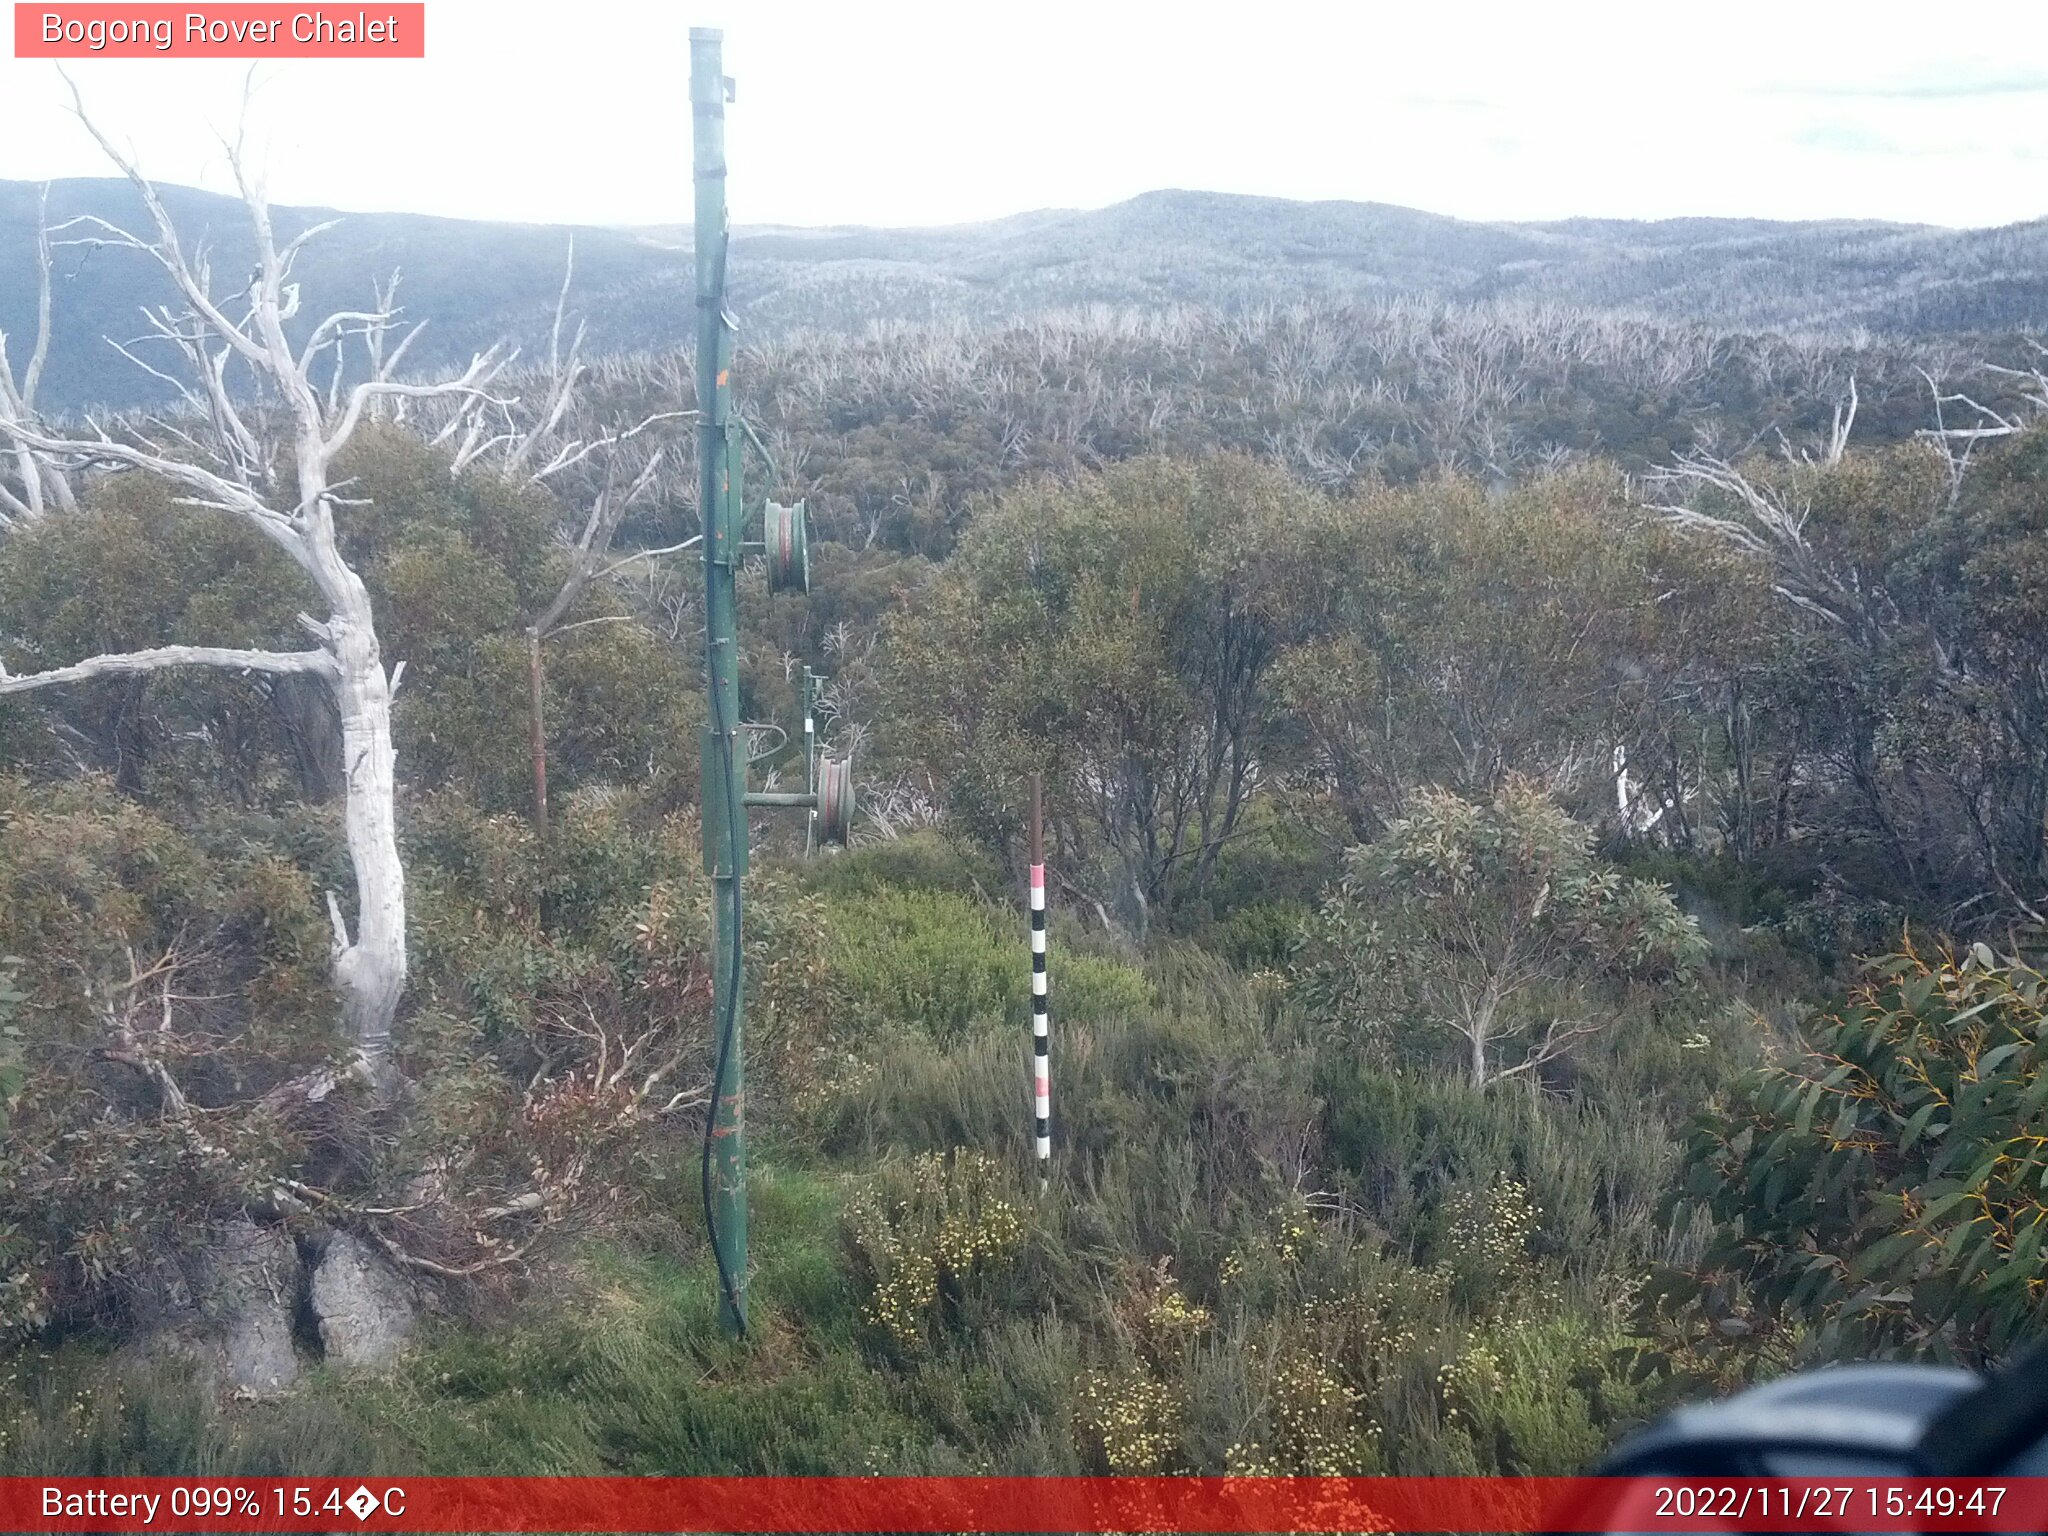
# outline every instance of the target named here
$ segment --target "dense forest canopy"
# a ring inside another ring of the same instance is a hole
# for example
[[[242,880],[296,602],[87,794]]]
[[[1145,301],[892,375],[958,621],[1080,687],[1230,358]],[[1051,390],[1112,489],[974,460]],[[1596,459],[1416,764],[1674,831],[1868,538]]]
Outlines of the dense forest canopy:
[[[756,783],[789,782],[803,661],[824,657],[821,736],[858,765],[864,814],[852,849],[806,858],[799,824],[760,819],[746,930],[757,1246],[749,1340],[723,1339],[693,1201],[710,1063],[710,893],[697,843],[703,635],[691,363],[617,296],[674,309],[645,239],[583,242],[566,286],[551,242],[516,247],[550,273],[526,362],[400,374],[362,316],[369,393],[311,387],[319,324],[273,261],[214,329],[237,358],[175,411],[85,422],[75,349],[36,401],[34,278],[0,288],[10,338],[0,435],[0,1468],[704,1472],[1569,1472],[1679,1395],[1853,1352],[1995,1362],[2035,1334],[2045,1287],[2040,960],[2048,871],[2048,398],[2021,327],[2031,228],[1460,226],[1380,207],[1274,210],[1184,196],[973,231],[740,240],[759,312],[856,314],[916,261],[1000,275],[1015,304],[871,326],[762,325],[736,359],[742,408],[774,465],[753,496],[805,497],[819,538],[809,595],[743,577],[741,687]],[[1043,776],[1053,921],[1058,1176],[1043,1193],[1030,1167],[1022,839],[1029,775]],[[363,966],[375,903],[396,889],[401,939],[387,1041],[365,1029]],[[389,743],[392,867],[378,872],[361,763]],[[1459,285],[1325,280],[1352,252],[1409,271],[1469,261]],[[1228,289],[1233,268],[1320,276],[1254,302]],[[513,275],[453,325],[516,328]],[[1087,269],[1011,288],[1012,267],[1057,256]],[[1157,305],[1168,248],[1194,288]],[[142,213],[198,217],[185,193]]]

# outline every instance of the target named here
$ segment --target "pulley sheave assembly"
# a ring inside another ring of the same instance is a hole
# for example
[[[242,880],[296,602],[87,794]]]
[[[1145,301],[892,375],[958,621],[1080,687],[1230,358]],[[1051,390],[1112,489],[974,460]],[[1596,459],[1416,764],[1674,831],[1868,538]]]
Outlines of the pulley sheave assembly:
[[[807,848],[825,843],[848,847],[856,809],[851,757],[828,754],[820,748],[816,726],[816,706],[822,680],[806,666],[803,673],[801,704],[803,755],[807,788],[800,792],[772,791],[744,793],[742,802],[749,807],[801,808],[811,812]]]
[[[769,591],[807,593],[810,589],[806,506],[803,500],[787,505],[771,501],[766,504],[763,527],[763,549],[766,557]]]
[[[816,831],[819,839],[843,847],[848,846],[856,806],[851,759],[825,755],[819,759],[817,781]]]

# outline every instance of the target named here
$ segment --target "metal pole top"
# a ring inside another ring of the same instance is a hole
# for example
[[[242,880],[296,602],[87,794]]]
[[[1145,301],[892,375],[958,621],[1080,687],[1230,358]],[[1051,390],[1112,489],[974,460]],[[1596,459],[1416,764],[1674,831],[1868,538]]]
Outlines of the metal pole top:
[[[717,42],[722,41],[722,28],[692,27],[690,31],[690,38],[693,43],[702,42]]]

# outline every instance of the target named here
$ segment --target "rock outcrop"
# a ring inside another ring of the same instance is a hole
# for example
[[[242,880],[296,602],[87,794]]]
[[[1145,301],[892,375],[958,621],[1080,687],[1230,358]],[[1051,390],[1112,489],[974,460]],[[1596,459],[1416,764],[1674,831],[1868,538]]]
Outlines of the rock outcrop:
[[[416,1324],[417,1306],[413,1288],[389,1261],[368,1244],[346,1232],[336,1232],[328,1241],[311,1277],[311,1305],[326,1358],[336,1364],[376,1368],[390,1364],[404,1348]]]
[[[140,1346],[146,1352],[191,1360],[218,1386],[242,1396],[268,1396],[284,1391],[296,1382],[302,1367],[292,1336],[301,1260],[289,1234],[241,1216],[221,1226],[204,1249],[175,1265],[165,1264],[144,1312]]]

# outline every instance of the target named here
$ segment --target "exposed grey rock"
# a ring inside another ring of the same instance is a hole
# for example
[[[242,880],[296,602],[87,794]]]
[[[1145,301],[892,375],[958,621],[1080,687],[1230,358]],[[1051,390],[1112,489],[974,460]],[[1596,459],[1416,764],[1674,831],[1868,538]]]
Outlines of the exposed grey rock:
[[[263,1393],[282,1391],[296,1380],[300,1366],[291,1335],[299,1256],[289,1236],[277,1228],[260,1227],[244,1217],[230,1224],[206,1260],[206,1293],[202,1305],[215,1321],[225,1380],[235,1390]]]
[[[415,1327],[417,1307],[413,1288],[380,1253],[347,1232],[334,1233],[311,1277],[311,1302],[327,1360],[343,1365],[381,1367],[390,1364],[402,1350]]]
[[[141,1346],[145,1351],[190,1359],[219,1386],[241,1395],[273,1395],[295,1383],[302,1367],[293,1342],[293,1320],[299,1269],[297,1249],[287,1233],[240,1216],[222,1226],[207,1247],[187,1264],[163,1269],[153,1305],[147,1308]]]

